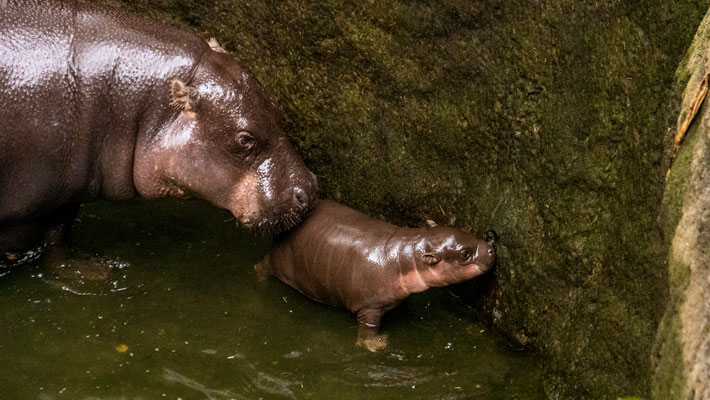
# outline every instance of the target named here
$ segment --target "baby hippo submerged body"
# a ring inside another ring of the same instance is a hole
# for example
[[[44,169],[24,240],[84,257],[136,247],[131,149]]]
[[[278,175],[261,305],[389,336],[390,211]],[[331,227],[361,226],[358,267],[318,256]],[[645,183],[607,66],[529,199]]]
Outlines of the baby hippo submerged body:
[[[314,300],[334,306],[347,308],[358,317],[358,344],[372,351],[386,347],[386,337],[376,335],[382,315],[396,306],[410,294],[424,291],[431,287],[441,287],[467,280],[486,272],[495,263],[495,251],[491,245],[462,230],[450,227],[440,227],[430,220],[424,228],[404,228],[373,219],[355,210],[328,200],[321,200],[313,213],[297,228],[276,238],[273,248],[256,270],[262,277],[270,273]]]

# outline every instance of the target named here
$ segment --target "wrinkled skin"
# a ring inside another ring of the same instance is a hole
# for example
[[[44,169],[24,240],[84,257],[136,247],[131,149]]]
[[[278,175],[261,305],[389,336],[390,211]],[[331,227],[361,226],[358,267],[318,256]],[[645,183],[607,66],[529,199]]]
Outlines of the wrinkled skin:
[[[316,301],[350,310],[358,319],[358,344],[372,351],[386,347],[386,337],[376,335],[382,315],[397,305],[412,293],[421,292],[431,287],[441,287],[473,278],[491,269],[496,260],[493,246],[465,231],[450,227],[440,227],[428,220],[425,228],[401,228],[385,222],[372,219],[360,212],[328,200],[321,200],[312,214],[297,228],[276,238],[273,247],[265,259],[255,267],[261,277],[271,274]]]
[[[294,225],[310,207],[317,190],[316,180],[287,140],[282,127],[281,113],[255,77],[239,62],[193,34],[109,9],[66,1],[0,0],[0,178],[0,262],[18,259],[20,254],[47,242],[50,246],[63,241],[81,203],[98,199],[126,200],[137,195],[152,199],[167,196],[200,198],[229,211],[244,225],[274,232]]]

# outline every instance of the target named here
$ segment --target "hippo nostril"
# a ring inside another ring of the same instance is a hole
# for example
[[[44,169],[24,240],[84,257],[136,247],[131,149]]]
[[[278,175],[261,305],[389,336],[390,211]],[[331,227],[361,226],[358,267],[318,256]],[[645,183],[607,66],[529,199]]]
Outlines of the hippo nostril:
[[[308,205],[309,199],[308,195],[304,190],[297,186],[294,190],[294,197],[299,207],[304,208]]]

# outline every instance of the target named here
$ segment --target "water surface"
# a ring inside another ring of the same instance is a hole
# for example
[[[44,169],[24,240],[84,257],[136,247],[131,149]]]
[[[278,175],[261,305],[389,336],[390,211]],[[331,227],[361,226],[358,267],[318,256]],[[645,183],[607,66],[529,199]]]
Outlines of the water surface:
[[[108,265],[100,271],[50,268],[36,263],[0,272],[0,304],[2,327],[0,331],[0,399],[411,399],[542,399],[538,373],[533,360],[502,345],[477,320],[471,309],[444,288],[415,295],[384,317],[382,330],[390,337],[386,350],[374,354],[355,346],[357,327],[352,314],[313,302],[275,279],[257,282],[252,266],[267,252],[269,242],[237,228],[228,214],[196,202],[124,203],[100,202],[84,206],[71,237],[79,258],[96,253]]]

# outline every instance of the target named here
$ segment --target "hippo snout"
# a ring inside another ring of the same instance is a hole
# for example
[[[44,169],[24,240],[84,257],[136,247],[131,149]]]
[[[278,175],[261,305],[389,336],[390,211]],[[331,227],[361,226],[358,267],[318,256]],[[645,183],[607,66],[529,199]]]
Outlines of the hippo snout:
[[[483,272],[487,271],[491,269],[495,263],[496,258],[496,254],[495,249],[491,243],[483,242],[478,245],[476,255],[473,261],[476,264],[481,268]]]
[[[297,209],[303,210],[312,209],[316,198],[318,186],[316,176],[310,171],[308,171],[308,178],[303,185],[296,186],[293,191],[293,201]]]

